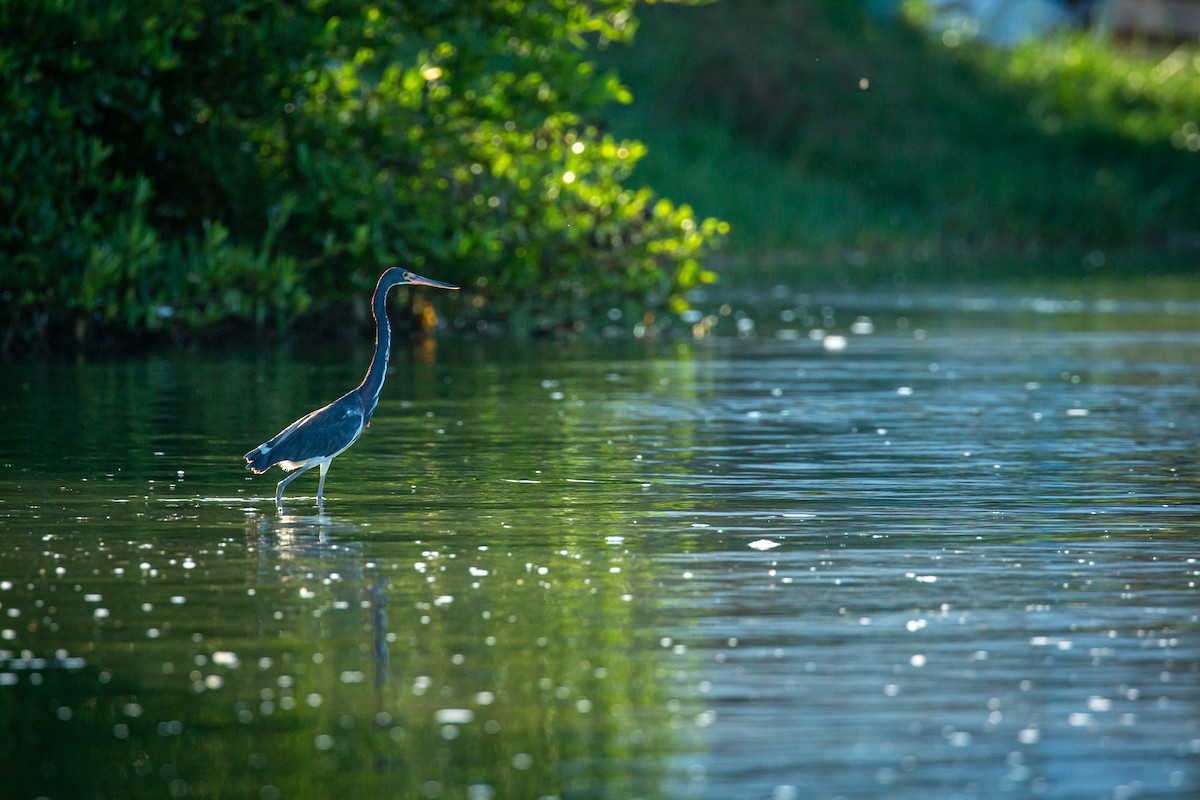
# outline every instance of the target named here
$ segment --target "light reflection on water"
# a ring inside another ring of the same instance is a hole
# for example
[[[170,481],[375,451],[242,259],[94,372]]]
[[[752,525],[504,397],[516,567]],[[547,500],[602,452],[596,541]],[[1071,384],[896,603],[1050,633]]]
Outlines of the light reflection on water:
[[[9,796],[394,797],[1191,797],[1200,792],[1200,554],[1196,553],[1199,338],[1196,314],[1172,308],[1169,323],[1140,307],[1076,319],[1039,305],[880,307],[839,352],[795,330],[807,314],[828,325],[820,302],[749,338],[688,343],[526,344],[452,341],[400,354],[371,431],[330,469],[325,515],[315,515],[315,476],[292,483],[286,516],[273,514],[274,478],[248,479],[236,456],[287,421],[353,386],[367,357],[181,356],[89,364],[7,366],[0,451],[0,713],[8,722],[0,762],[18,765]]]

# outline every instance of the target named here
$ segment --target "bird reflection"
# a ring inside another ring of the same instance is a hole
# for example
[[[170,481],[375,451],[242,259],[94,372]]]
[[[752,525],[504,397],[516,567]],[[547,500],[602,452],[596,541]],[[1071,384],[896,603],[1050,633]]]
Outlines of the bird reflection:
[[[388,631],[387,598],[388,579],[384,573],[376,573],[367,591],[372,615],[373,649],[375,668],[375,689],[383,689],[388,682],[390,662],[390,656],[387,638]],[[376,695],[377,712],[383,710],[384,699],[381,693]]]
[[[390,655],[388,641],[388,573],[370,567],[363,553],[363,541],[349,537],[362,533],[358,525],[338,521],[329,515],[320,514],[308,516],[256,516],[247,525],[247,541],[260,555],[257,586],[263,588],[273,585],[301,584],[301,598],[314,585],[330,586],[334,593],[353,590],[363,602],[358,602],[370,615],[377,713],[385,710],[386,702],[382,690],[390,680]]]
[[[252,541],[264,555],[273,555],[282,560],[316,559],[321,562],[333,558],[341,560],[361,552],[361,542],[331,540],[330,534],[339,531],[357,531],[356,527],[348,523],[340,523],[327,514],[313,515],[282,515],[278,517],[256,516],[252,529],[248,533]],[[353,569],[361,574],[361,569],[356,563]],[[281,579],[286,580],[287,576],[282,574]]]

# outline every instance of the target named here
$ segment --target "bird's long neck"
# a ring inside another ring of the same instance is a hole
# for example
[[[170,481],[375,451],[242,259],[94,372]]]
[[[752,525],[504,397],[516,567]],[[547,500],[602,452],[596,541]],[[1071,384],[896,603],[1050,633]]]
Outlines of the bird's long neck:
[[[372,302],[372,310],[376,325],[376,347],[370,366],[362,383],[358,389],[362,397],[364,407],[369,418],[377,403],[384,383],[390,354],[391,332],[386,306],[388,290],[392,287],[381,282],[376,288]]]

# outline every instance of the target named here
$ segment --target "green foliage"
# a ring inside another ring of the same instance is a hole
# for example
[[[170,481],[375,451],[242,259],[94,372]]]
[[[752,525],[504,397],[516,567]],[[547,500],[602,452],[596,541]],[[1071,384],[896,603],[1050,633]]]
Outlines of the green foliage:
[[[983,263],[1007,264],[1010,273],[1044,268],[1077,273],[1130,261],[1197,265],[1200,234],[1200,51],[1193,43],[1161,51],[1068,34],[1004,50],[925,28],[914,6],[892,24],[873,20],[860,0],[767,1],[751,4],[720,3],[684,14],[666,6],[646,11],[635,47],[613,49],[609,61],[632,87],[636,102],[613,113],[613,131],[637,130],[651,150],[638,175],[664,191],[687,196],[701,212],[731,221],[731,249],[740,262],[913,268],[931,263],[983,270]]]
[[[1115,131],[1134,143],[1155,146],[1169,143],[1177,151],[1200,152],[1200,131],[1196,130],[1200,105],[1200,47],[1188,44],[1169,51],[1150,51],[1143,48],[1118,49],[1092,36],[1067,35],[1038,43],[1028,43],[1007,54],[985,49],[972,53],[986,64],[989,72],[1010,85],[1026,88],[1033,95],[1027,110],[1048,134],[1055,135],[1067,127],[1080,131]]]
[[[57,329],[191,327],[233,318],[284,326],[308,309],[342,305],[370,288],[382,267],[399,261],[468,287],[463,308],[498,317],[531,308],[559,318],[588,314],[596,305],[626,298],[678,305],[683,291],[712,276],[697,266],[724,228],[642,190],[622,187],[643,147],[605,134],[596,123],[605,106],[630,99],[614,74],[599,73],[587,57],[587,47],[632,37],[634,0],[413,2],[146,0],[136,6],[91,0],[0,0],[0,187],[3,327],[9,344]]]

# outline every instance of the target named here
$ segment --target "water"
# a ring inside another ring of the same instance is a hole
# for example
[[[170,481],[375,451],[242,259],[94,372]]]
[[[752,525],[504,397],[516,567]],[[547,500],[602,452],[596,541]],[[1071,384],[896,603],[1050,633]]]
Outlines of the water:
[[[371,430],[328,473],[326,515],[315,514],[316,474],[292,483],[284,516],[273,511],[274,474],[252,479],[238,457],[294,418],[355,385],[370,355],[367,351],[182,353],[131,360],[4,366],[0,407],[0,762],[8,766],[0,797],[799,798],[1188,798],[1200,796],[1200,458],[1200,311],[1184,304],[1087,304],[953,297],[860,300],[771,297],[738,324],[733,309],[704,341],[529,343],[453,338],[399,351]]]

